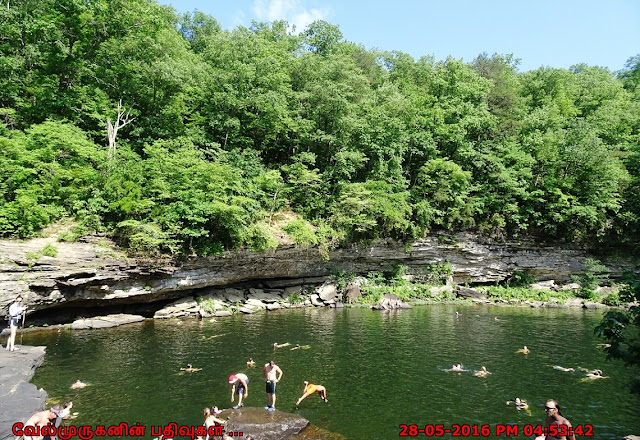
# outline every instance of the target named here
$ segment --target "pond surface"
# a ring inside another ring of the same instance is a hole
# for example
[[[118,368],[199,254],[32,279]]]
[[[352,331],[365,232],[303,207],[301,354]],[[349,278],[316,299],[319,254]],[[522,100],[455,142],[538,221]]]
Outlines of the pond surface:
[[[399,439],[400,424],[491,425],[493,439],[497,424],[544,424],[544,404],[547,399],[556,399],[573,425],[594,425],[594,439],[618,439],[630,434],[640,434],[639,399],[628,392],[632,371],[621,363],[607,361],[592,332],[603,314],[594,311],[481,306],[438,305],[386,312],[358,308],[336,309],[296,309],[221,318],[216,322],[189,320],[152,321],[104,330],[46,332],[23,336],[26,345],[47,345],[45,362],[37,371],[32,382],[48,391],[52,404],[71,399],[78,414],[72,425],[115,425],[124,421],[153,427],[175,421],[179,425],[201,425],[204,406],[231,407],[228,375],[244,371],[250,380],[246,407],[267,405],[261,369],[271,358],[285,371],[277,392],[277,408],[284,411],[296,412],[318,426],[356,440]],[[301,396],[304,380],[327,386],[329,404],[324,404],[316,394],[306,399],[296,411],[294,403]],[[561,372],[552,366],[601,369],[609,379],[585,380],[583,372]],[[506,405],[506,401],[518,397],[528,400],[530,412]],[[273,348],[273,342],[310,345],[310,349]],[[473,372],[484,365],[493,374],[484,378],[474,377]],[[68,387],[78,378],[89,384],[85,389],[72,390]],[[179,373],[187,363],[203,370],[189,374]],[[443,371],[459,362],[467,371],[460,373]],[[252,369],[246,366],[247,357],[253,357],[258,366]],[[532,351],[527,355],[515,352],[525,345]]]

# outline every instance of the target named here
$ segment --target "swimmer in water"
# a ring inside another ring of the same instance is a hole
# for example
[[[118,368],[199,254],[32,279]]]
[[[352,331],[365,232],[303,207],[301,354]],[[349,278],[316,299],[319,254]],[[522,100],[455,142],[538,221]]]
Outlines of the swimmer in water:
[[[596,369],[595,370],[587,371],[586,376],[587,378],[592,379],[602,379],[609,378],[604,376],[602,370]]]
[[[508,406],[509,405],[515,405],[515,406],[518,411],[523,410],[529,412],[529,408],[526,400],[517,397],[513,399],[506,402]]]
[[[572,368],[567,368],[556,365],[552,367],[554,368],[554,369],[565,372],[573,372],[576,370]]]
[[[72,384],[70,388],[73,389],[79,389],[84,388],[87,384],[83,382],[82,382],[78,379]]]
[[[444,371],[455,372],[459,372],[463,371],[462,366],[461,364],[456,364],[451,366],[453,367]]]
[[[180,368],[181,371],[184,371],[189,373],[194,372],[200,371],[203,369],[201,368],[193,368],[191,364],[187,364],[187,367],[185,368]]]
[[[274,342],[273,347],[276,348],[280,348],[285,347],[291,345],[291,344],[287,342],[282,344],[278,344],[277,342]]]
[[[318,393],[320,398],[326,403],[328,403],[327,395],[325,387],[321,385],[309,383],[308,381],[304,381],[305,386],[303,390],[303,394],[296,403],[296,408],[300,404],[302,400],[316,392]]]
[[[526,345],[521,349],[517,350],[516,353],[518,353],[529,354],[530,352]]]
[[[255,361],[250,357],[248,361],[246,362],[247,366],[254,367],[255,367]]]
[[[484,377],[488,375],[493,374],[487,370],[485,366],[482,366],[481,369],[474,372],[474,376],[479,377]]]
[[[298,344],[296,344],[296,346],[292,348],[291,349],[291,350],[304,349],[309,349],[310,347],[310,345],[307,345],[301,346]]]

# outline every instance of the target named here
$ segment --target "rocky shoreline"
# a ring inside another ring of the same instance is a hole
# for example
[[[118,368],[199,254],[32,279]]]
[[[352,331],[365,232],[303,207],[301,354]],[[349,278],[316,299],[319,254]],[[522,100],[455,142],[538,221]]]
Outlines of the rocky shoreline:
[[[16,437],[12,433],[12,426],[17,422],[24,422],[33,414],[44,409],[46,404],[47,394],[43,389],[39,389],[34,385],[30,383],[36,368],[42,364],[45,354],[45,347],[35,347],[21,346],[19,350],[12,352],[0,348],[0,440],[12,440]]]
[[[566,283],[584,270],[586,260],[594,257],[587,249],[560,243],[553,245],[540,243],[530,240],[493,242],[466,232],[449,236],[434,235],[408,244],[389,240],[377,240],[367,245],[353,245],[323,254],[319,249],[285,244],[266,252],[229,251],[218,257],[193,257],[180,260],[157,258],[132,258],[105,237],[85,237],[83,242],[59,242],[55,235],[24,241],[0,240],[0,309],[6,308],[20,292],[28,308],[27,325],[57,324],[73,321],[80,317],[88,319],[99,316],[124,314],[151,317],[175,317],[177,312],[164,313],[164,307],[188,310],[187,315],[199,305],[193,302],[200,297],[210,305],[203,310],[216,314],[232,312],[251,313],[257,310],[299,306],[298,296],[316,306],[324,305],[337,307],[352,300],[353,291],[341,298],[320,289],[336,273],[363,275],[373,271],[389,273],[399,266],[405,267],[407,276],[421,282],[429,279],[440,265],[448,266],[451,288],[461,295],[465,292],[455,284],[468,286],[494,284],[507,280],[517,272],[525,273],[539,281]],[[624,268],[638,266],[638,261],[628,258],[603,261],[611,279],[619,276]],[[56,250],[55,256],[42,255],[46,245]]]

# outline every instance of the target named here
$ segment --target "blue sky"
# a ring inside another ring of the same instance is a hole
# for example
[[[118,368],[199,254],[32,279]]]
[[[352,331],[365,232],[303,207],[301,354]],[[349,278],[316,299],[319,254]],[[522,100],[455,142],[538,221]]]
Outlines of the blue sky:
[[[363,45],[366,49],[396,50],[410,54],[416,59],[424,55],[433,55],[437,61],[449,56],[471,62],[480,52],[507,54],[511,53],[521,60],[519,71],[525,71],[543,66],[566,68],[579,63],[607,67],[613,71],[621,70],[628,58],[640,53],[640,0],[362,0],[158,0],[162,4],[170,4],[179,12],[190,12],[197,9],[215,17],[225,29],[232,29],[240,25],[249,27],[252,21],[270,21],[283,19],[296,26],[298,32],[317,19],[323,19],[339,27],[345,39]]]

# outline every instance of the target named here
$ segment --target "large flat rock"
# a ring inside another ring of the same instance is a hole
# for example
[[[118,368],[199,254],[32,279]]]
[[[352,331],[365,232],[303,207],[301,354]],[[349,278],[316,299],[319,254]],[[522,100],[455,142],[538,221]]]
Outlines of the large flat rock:
[[[19,351],[7,352],[3,346],[0,350],[0,440],[14,439],[11,428],[16,422],[24,422],[35,413],[44,409],[47,397],[47,393],[29,382],[33,376],[36,368],[43,363],[45,352],[45,347],[35,347],[21,346]]]
[[[298,415],[283,412],[276,409],[275,411],[269,411],[263,408],[250,407],[246,407],[235,410],[232,409],[223,411],[220,416],[224,419],[228,418],[226,429],[227,432],[243,432],[243,438],[251,438],[254,440],[287,440],[300,433],[303,429],[309,425],[309,421]]]
[[[143,316],[139,315],[118,314],[112,315],[97,317],[90,319],[83,319],[74,321],[71,325],[72,330],[92,329],[113,327],[117,326],[145,320]]]

